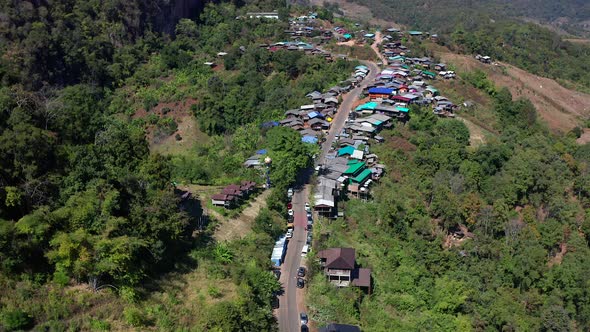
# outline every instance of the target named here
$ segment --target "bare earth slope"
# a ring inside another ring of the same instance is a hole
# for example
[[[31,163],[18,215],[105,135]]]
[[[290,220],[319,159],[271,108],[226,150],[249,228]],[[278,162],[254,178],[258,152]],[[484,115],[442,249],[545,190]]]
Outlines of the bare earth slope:
[[[458,69],[463,71],[476,69],[480,69],[486,72],[491,80],[498,86],[507,87],[512,93],[514,98],[523,97],[530,99],[537,109],[539,114],[552,130],[565,132],[580,124],[580,120],[590,117],[590,95],[564,88],[554,80],[537,76],[508,64],[501,63],[497,66],[483,64],[469,56],[456,54],[446,51],[440,51],[435,53],[445,62],[456,65]]]

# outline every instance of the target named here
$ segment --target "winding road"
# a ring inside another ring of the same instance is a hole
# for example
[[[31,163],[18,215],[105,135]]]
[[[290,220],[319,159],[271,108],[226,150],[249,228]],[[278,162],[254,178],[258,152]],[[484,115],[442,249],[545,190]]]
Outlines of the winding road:
[[[307,170],[298,180],[297,187],[292,200],[294,213],[294,234],[289,242],[285,259],[281,269],[281,276],[280,281],[283,286],[284,292],[279,298],[279,307],[276,311],[280,332],[295,332],[300,331],[300,323],[299,312],[306,312],[304,301],[305,289],[296,288],[297,270],[302,261],[301,252],[307,238],[306,229],[307,221],[304,202],[308,202],[310,187],[308,183],[312,170]],[[327,154],[335,139],[336,134],[340,133],[344,126],[353,105],[364,88],[373,81],[379,72],[379,68],[374,62],[366,61],[360,61],[369,68],[370,72],[360,85],[342,96],[343,100],[333,120],[326,140],[322,145],[321,154],[315,163],[324,163]]]

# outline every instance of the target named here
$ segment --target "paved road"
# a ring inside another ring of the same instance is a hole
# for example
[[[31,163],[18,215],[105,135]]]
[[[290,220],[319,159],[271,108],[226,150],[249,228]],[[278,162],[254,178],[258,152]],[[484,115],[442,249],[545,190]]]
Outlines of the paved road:
[[[320,158],[317,159],[320,164],[325,164],[325,158],[331,147],[335,139],[335,135],[340,133],[343,128],[352,108],[352,106],[359,96],[362,91],[368,84],[372,83],[380,71],[378,67],[374,62],[368,61],[360,61],[370,69],[370,72],[360,85],[343,96],[343,100],[339,107],[338,111],[331,124],[330,130],[325,142],[323,143]]]
[[[279,296],[279,308],[277,312],[279,327],[279,331],[284,332],[293,332],[300,331],[300,325],[299,312],[306,311],[303,300],[304,292],[296,287],[296,276],[298,267],[301,266],[301,252],[307,238],[306,229],[307,221],[304,204],[308,201],[310,187],[307,183],[311,170],[307,170],[307,173],[300,179],[298,184],[300,189],[296,190],[293,197],[293,205],[295,224],[294,236],[289,242],[285,260],[281,268],[282,273],[280,280],[283,286],[284,291],[283,295]],[[324,163],[325,157],[333,143],[337,133],[340,133],[351,110],[352,106],[357,99],[361,92],[369,83],[373,82],[375,77],[379,73],[379,69],[374,62],[364,61],[360,61],[370,69],[370,73],[361,84],[361,85],[343,96],[343,100],[336,115],[332,121],[330,130],[326,140],[322,145],[321,155],[317,160],[318,163]]]
[[[307,200],[307,187],[295,191],[292,201],[294,213],[294,234],[289,242],[285,260],[281,268],[282,272],[280,281],[281,280],[284,290],[283,296],[279,296],[279,302],[278,319],[280,331],[293,332],[300,331],[299,322],[299,311],[297,297],[303,297],[302,291],[296,287],[296,279],[297,270],[301,264],[301,253],[302,249],[305,244],[307,235],[306,229],[307,221],[304,205]]]

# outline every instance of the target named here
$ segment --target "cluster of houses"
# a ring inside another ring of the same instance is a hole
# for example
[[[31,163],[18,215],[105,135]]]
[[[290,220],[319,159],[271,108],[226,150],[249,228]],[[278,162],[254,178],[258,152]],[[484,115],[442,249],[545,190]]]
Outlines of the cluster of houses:
[[[327,133],[331,126],[331,123],[338,110],[339,98],[340,95],[349,91],[365,78],[369,69],[359,71],[357,69],[350,79],[342,82],[337,86],[332,87],[323,93],[314,91],[305,96],[310,99],[310,104],[302,105],[297,109],[287,110],[285,113],[285,118],[279,121],[280,126],[289,127],[297,131],[301,134],[303,142],[308,143],[315,144],[321,141]]]
[[[434,113],[440,116],[453,117],[457,106],[450,101],[446,97],[440,96],[439,91],[428,82],[440,77],[447,79],[455,79],[456,73],[447,69],[445,63],[434,63],[430,57],[409,57],[410,50],[398,41],[386,41],[383,46],[383,54],[388,60],[388,66],[377,76],[376,80],[365,89],[364,94],[369,96],[370,103],[362,107],[359,111],[383,114],[405,120],[411,104],[426,105],[431,105]]]
[[[311,12],[307,15],[300,16],[298,17],[294,17],[289,20],[289,29],[284,31],[286,34],[291,36],[290,39],[298,40],[302,37],[307,37],[312,39],[319,44],[323,44],[329,42],[333,37],[333,33],[331,29],[326,29],[318,24],[316,20],[317,13]]]
[[[242,181],[240,185],[236,184],[229,185],[223,188],[220,193],[211,195],[211,201],[212,205],[222,207],[229,209],[239,206],[244,200],[248,199],[251,195],[257,191],[257,187],[256,182],[250,181]]]

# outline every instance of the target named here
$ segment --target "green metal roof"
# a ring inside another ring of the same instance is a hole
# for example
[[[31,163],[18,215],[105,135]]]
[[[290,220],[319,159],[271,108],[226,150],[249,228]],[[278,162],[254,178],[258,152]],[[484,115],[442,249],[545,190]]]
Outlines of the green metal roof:
[[[353,175],[357,173],[357,172],[365,167],[365,163],[363,162],[359,162],[361,163],[357,163],[350,166],[343,174],[348,175]],[[369,171],[370,173],[370,170]]]
[[[399,107],[399,106],[395,108],[401,112],[407,113],[409,112],[409,108]]]
[[[411,35],[420,35],[423,33],[420,31],[409,31],[407,32]]]
[[[345,146],[347,147],[340,148],[338,151],[338,156],[347,155],[345,154],[352,155],[355,149],[353,146]]]
[[[429,76],[435,77],[436,75],[436,73],[431,72],[427,71],[423,71],[422,73]]]
[[[357,183],[361,183],[365,181],[370,175],[371,177],[372,171],[369,169],[365,169],[359,174],[355,177],[351,179],[351,181]]]
[[[370,110],[374,110],[378,105],[378,103],[374,102],[368,102],[362,105],[359,105],[355,110],[355,111]]]

